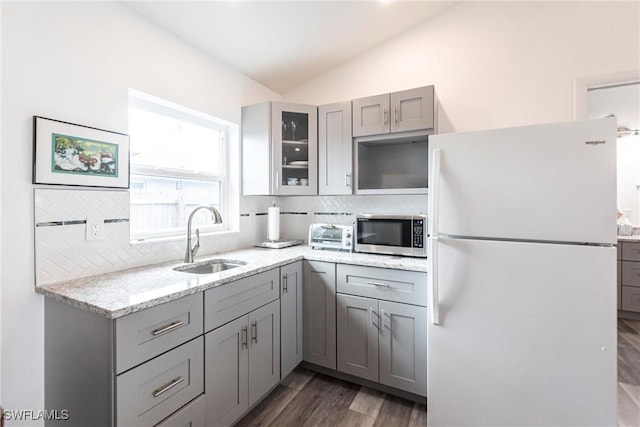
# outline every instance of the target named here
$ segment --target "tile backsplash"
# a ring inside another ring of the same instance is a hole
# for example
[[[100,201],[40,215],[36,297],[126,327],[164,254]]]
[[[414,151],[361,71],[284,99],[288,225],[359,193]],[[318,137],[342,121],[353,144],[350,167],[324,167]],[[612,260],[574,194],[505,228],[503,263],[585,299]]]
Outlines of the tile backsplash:
[[[34,192],[35,246],[35,278],[36,286],[173,260],[179,260],[184,256],[185,238],[131,243],[129,235],[129,195],[128,191],[52,189],[35,188]],[[266,210],[274,200],[281,209],[281,232],[284,239],[307,239],[309,224],[319,222],[342,224],[351,224],[356,213],[427,213],[427,195],[369,195],[364,196],[307,196],[287,197],[249,196],[241,197],[240,208],[240,232],[235,232],[201,236],[200,256],[253,245],[266,239]],[[105,218],[103,241],[85,241],[85,219],[92,215],[97,215]]]

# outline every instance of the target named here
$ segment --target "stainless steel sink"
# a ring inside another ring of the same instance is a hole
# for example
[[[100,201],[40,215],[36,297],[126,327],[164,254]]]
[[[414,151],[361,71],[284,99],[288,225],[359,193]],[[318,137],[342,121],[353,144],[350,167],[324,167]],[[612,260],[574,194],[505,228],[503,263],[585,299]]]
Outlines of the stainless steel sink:
[[[196,263],[183,265],[173,268],[173,270],[180,272],[196,274],[207,274],[216,273],[227,270],[246,265],[246,262],[233,260],[221,259],[212,259],[212,260]]]

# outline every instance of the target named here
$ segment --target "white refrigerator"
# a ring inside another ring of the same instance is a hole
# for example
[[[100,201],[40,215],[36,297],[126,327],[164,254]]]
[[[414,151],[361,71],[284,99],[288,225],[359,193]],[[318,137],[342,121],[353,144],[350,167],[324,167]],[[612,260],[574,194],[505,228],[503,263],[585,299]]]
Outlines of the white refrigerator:
[[[428,396],[427,401],[428,426],[616,426],[617,382],[616,363],[616,118],[605,119],[441,135],[430,137],[429,254]]]

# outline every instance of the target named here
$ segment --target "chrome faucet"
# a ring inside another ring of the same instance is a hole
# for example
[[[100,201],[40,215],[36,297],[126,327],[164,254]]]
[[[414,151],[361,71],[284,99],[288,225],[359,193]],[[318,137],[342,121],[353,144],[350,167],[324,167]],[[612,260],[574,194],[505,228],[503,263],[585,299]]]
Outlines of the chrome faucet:
[[[192,263],[195,256],[199,249],[199,229],[196,228],[195,232],[196,236],[196,240],[192,248],[191,243],[191,229],[192,219],[194,215],[198,210],[203,209],[207,209],[211,212],[214,223],[222,223],[222,218],[219,212],[215,207],[208,205],[200,205],[195,208],[191,213],[188,219],[187,230],[187,244],[185,257],[184,262],[187,263]]]

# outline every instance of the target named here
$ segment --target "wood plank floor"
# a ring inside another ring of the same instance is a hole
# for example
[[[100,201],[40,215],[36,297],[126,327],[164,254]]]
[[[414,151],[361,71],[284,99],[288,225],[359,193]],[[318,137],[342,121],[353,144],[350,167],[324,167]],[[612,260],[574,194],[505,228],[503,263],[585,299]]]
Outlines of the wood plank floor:
[[[409,427],[426,426],[426,410],[425,406],[374,390],[310,371],[302,368],[297,368],[293,373],[283,380],[277,388],[239,422],[236,426],[309,427],[315,426],[358,427]],[[640,427],[640,321],[618,319],[618,425],[626,427]]]

